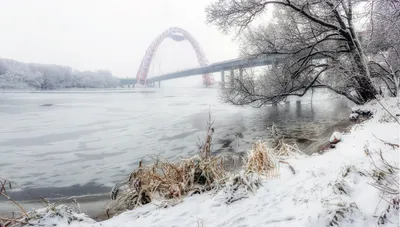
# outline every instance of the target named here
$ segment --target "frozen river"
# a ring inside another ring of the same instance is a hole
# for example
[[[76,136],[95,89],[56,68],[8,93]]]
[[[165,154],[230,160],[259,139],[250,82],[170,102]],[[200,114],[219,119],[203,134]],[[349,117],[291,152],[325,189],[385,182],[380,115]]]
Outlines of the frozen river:
[[[221,153],[242,152],[247,151],[256,139],[269,137],[267,128],[274,124],[283,132],[290,142],[301,142],[301,148],[308,152],[312,152],[324,141],[335,128],[347,123],[349,103],[343,100],[314,100],[312,106],[308,98],[303,100],[301,105],[292,102],[275,107],[269,106],[258,109],[246,107],[237,107],[220,103],[217,89],[191,88],[179,88],[175,89],[156,89],[130,90],[36,92],[0,92],[0,178],[12,179],[23,188],[41,188],[41,192],[45,194],[47,188],[59,188],[57,196],[90,194],[104,192],[116,182],[124,178],[133,168],[137,167],[140,159],[152,154],[157,154],[172,160],[182,157],[196,154],[198,137],[204,137],[209,110],[215,123],[215,140],[214,151]]]

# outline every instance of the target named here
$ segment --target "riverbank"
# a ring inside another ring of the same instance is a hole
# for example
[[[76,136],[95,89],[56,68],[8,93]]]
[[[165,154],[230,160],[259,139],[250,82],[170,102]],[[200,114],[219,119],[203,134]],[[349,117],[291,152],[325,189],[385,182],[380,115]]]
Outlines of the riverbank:
[[[58,217],[47,217],[41,220],[41,224],[51,224],[56,223],[60,226],[153,226],[313,226],[327,226],[331,225],[350,226],[375,226],[378,222],[383,223],[387,226],[399,226],[399,215],[398,204],[389,204],[398,201],[398,169],[385,166],[381,161],[380,151],[383,158],[392,166],[399,166],[400,153],[399,149],[400,135],[399,126],[379,103],[375,102],[363,106],[374,113],[374,118],[354,126],[349,133],[343,135],[342,140],[335,148],[327,151],[321,155],[306,156],[299,158],[290,158],[286,160],[292,165],[296,172],[295,174],[285,166],[281,166],[279,170],[279,177],[272,179],[263,179],[261,187],[253,193],[248,193],[244,199],[228,204],[220,199],[220,193],[206,193],[184,198],[181,202],[174,206],[166,208],[158,208],[152,203],[121,214],[103,222],[97,222],[81,215],[74,222]],[[398,99],[381,100],[384,107],[395,115],[400,113],[399,103]],[[397,191],[391,195],[381,192],[377,183],[386,184],[388,180],[397,182]]]

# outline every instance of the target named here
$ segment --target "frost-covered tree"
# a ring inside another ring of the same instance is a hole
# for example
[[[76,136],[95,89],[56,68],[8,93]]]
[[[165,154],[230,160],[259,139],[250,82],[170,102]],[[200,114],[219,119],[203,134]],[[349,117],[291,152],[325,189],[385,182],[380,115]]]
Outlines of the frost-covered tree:
[[[361,104],[376,98],[377,92],[372,79],[365,48],[362,43],[355,25],[357,18],[355,11],[356,6],[362,1],[354,0],[220,0],[206,7],[207,22],[215,24],[224,32],[236,31],[242,42],[241,48],[243,55],[251,57],[274,54],[285,54],[286,58],[283,62],[270,68],[267,72],[257,78],[253,76],[240,78],[236,78],[232,86],[227,86],[223,91],[223,96],[226,101],[239,105],[250,104],[257,106],[278,102],[289,96],[302,96],[311,89],[322,88],[328,89],[345,96],[356,103]],[[266,13],[268,6],[274,6],[272,21],[262,23],[262,15]],[[254,24],[258,21],[258,26]]]
[[[32,64],[23,63],[7,59],[0,59],[0,88],[30,88],[47,90],[51,89],[72,88],[100,88],[117,87],[119,84],[119,79],[112,76],[111,72],[104,70],[99,70],[94,72],[90,71],[85,71],[83,72],[75,70],[69,67],[54,65]]]
[[[399,95],[400,83],[400,5],[399,1],[384,0],[374,0],[369,3],[369,8],[371,13],[369,18],[370,22],[365,37],[363,44],[366,46],[367,52],[370,58],[369,65],[372,77],[376,79],[388,88],[390,94],[393,96]]]

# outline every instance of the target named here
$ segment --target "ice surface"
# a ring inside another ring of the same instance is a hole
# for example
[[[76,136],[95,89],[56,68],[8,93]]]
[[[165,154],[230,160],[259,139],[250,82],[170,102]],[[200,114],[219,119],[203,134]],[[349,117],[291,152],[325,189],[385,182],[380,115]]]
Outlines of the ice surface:
[[[196,154],[196,143],[199,137],[204,137],[209,110],[215,123],[214,152],[230,152],[247,151],[253,142],[260,138],[269,137],[267,128],[274,124],[284,133],[286,138],[294,140],[304,138],[314,141],[327,131],[330,137],[331,126],[348,118],[349,112],[346,104],[341,101],[335,103],[315,100],[313,106],[306,98],[299,107],[294,102],[276,107],[267,107],[259,109],[237,107],[221,103],[216,89],[192,89],[148,89],[93,91],[24,92],[0,93],[0,161],[1,177],[13,180],[24,188],[49,187],[67,187],[78,184],[82,185],[93,183],[111,186],[116,182],[124,178],[131,170],[137,166],[140,159],[148,159],[148,155],[159,155],[172,160]],[[44,107],[43,104],[53,104]]]

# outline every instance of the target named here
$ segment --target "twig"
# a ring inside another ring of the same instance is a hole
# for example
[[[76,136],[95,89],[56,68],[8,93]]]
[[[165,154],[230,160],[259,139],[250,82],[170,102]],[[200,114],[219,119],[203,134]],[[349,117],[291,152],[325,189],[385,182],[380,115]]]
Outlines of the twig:
[[[398,124],[400,125],[400,123],[398,119],[388,110],[386,109],[388,108],[384,107],[384,105],[377,99],[376,98],[377,101],[383,108],[387,113],[389,113],[390,116],[395,119]]]
[[[9,196],[7,194],[1,193],[0,194],[1,195],[5,197],[9,200],[13,202],[13,203],[19,207],[25,216],[28,216],[26,212],[21,205]]]
[[[0,220],[6,221],[11,223],[8,224],[11,224],[13,222],[17,222],[25,225],[36,226],[45,226],[44,224],[40,224],[36,223],[34,224],[27,222],[15,219],[12,219],[0,217]],[[9,225],[7,224],[7,222],[5,226]]]
[[[281,160],[278,161],[281,163],[283,163],[288,165],[293,174],[295,174],[295,170],[288,162]]]
[[[386,145],[392,146],[393,149],[395,149],[395,147],[399,148],[400,146],[399,144],[395,144],[393,143],[387,142],[377,137],[373,134],[372,134],[374,137],[382,142]]]
[[[381,198],[377,205],[375,209],[374,214],[375,215],[377,211],[379,205],[383,199],[382,195]]]

